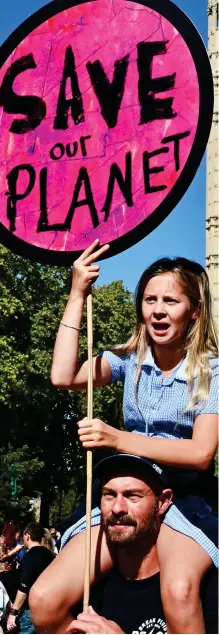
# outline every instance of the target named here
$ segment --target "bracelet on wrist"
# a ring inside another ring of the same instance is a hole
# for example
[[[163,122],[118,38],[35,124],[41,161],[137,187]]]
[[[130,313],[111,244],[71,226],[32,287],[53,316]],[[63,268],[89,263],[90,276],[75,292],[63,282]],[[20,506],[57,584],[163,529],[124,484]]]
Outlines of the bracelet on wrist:
[[[61,320],[60,324],[66,327],[67,328],[68,328],[79,331],[81,330],[81,328],[73,326],[74,325],[69,325],[65,323],[64,324]]]
[[[20,609],[16,609],[12,606],[11,606],[9,611],[9,615],[10,614],[14,616],[16,616],[20,613]]]

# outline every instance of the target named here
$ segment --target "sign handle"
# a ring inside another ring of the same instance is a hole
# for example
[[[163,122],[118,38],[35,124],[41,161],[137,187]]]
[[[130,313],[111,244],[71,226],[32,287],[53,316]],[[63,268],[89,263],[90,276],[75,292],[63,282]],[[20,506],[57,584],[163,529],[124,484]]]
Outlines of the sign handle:
[[[90,589],[90,574],[91,552],[91,521],[92,499],[92,450],[87,450],[86,467],[87,478],[86,497],[86,528],[85,551],[85,561],[84,584],[84,590],[83,609],[86,614],[88,612]],[[90,293],[87,298],[87,328],[88,350],[88,377],[87,400],[87,418],[92,420],[93,416],[93,336],[92,303],[92,293]]]

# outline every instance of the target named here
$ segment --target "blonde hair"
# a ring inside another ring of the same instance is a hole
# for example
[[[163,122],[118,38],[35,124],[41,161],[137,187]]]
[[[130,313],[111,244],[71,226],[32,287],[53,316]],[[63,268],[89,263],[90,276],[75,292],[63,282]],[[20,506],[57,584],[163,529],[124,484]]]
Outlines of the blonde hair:
[[[138,283],[135,294],[136,308],[136,325],[133,334],[126,343],[115,348],[113,352],[119,356],[137,353],[137,369],[135,383],[136,394],[142,365],[150,340],[142,315],[142,301],[145,288],[150,279],[158,275],[169,273],[174,274],[182,284],[185,292],[190,301],[192,307],[197,311],[196,318],[191,320],[185,339],[185,348],[188,353],[187,359],[186,374],[190,396],[186,410],[194,408],[198,401],[207,399],[209,393],[211,376],[211,369],[209,357],[218,357],[217,335],[212,313],[212,304],[207,273],[202,266],[185,258],[178,257],[173,259],[163,258],[156,261],[144,271]],[[198,378],[198,386],[196,392],[194,388],[194,379],[196,374]]]
[[[53,554],[54,552],[54,541],[53,543],[52,537],[48,529],[46,528],[44,528],[44,534],[41,543],[41,545],[45,547],[51,551]]]

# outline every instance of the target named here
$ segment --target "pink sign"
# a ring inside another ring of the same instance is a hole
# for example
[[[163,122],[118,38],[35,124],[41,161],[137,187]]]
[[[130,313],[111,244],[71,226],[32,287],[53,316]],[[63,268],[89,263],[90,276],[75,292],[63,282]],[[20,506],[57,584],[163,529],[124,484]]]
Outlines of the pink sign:
[[[0,201],[1,241],[16,252],[43,262],[62,264],[69,263],[97,237],[101,244],[111,243],[110,256],[138,241],[151,231],[167,216],[183,195],[193,178],[205,149],[211,125],[213,94],[210,64],[201,38],[187,17],[170,0],[146,0],[140,3],[129,0],[94,0],[74,5],[73,1],[65,0],[61,3],[55,0],[32,16],[13,33],[1,48],[0,91]]]

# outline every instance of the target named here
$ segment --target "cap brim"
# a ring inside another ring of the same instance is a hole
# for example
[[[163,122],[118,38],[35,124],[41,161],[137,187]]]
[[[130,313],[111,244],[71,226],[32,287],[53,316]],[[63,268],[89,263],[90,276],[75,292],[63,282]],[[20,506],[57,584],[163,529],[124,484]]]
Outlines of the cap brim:
[[[100,478],[107,474],[109,470],[113,469],[120,466],[123,468],[130,466],[130,468],[136,468],[136,470],[143,469],[147,472],[148,470],[152,474],[157,476],[161,483],[166,484],[166,479],[162,469],[160,467],[143,457],[140,457],[136,455],[119,453],[117,454],[115,453],[103,459],[94,467],[94,471],[93,473],[95,478]]]

